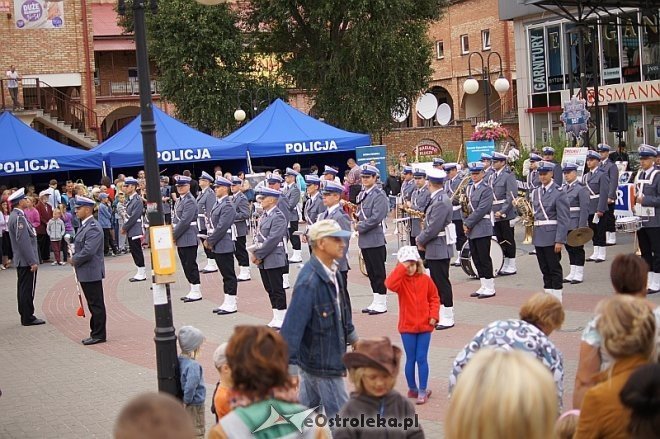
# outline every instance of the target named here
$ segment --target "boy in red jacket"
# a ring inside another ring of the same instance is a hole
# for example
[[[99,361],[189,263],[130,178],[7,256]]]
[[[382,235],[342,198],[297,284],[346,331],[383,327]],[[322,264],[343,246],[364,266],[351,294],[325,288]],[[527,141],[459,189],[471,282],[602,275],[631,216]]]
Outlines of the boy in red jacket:
[[[429,374],[428,355],[431,335],[439,318],[439,312],[440,302],[437,288],[431,278],[425,274],[423,262],[416,247],[406,246],[400,249],[397,255],[399,263],[386,279],[385,284],[388,289],[398,294],[399,300],[399,316],[398,331],[400,332],[406,356],[405,373],[409,389],[408,397],[417,399],[417,404],[425,404],[432,392],[426,388]],[[419,377],[419,388],[416,383],[415,366]]]

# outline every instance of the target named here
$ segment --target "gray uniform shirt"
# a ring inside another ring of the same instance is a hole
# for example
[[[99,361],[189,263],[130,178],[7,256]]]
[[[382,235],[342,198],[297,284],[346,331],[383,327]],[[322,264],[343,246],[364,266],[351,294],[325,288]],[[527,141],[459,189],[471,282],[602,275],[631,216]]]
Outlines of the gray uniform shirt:
[[[503,221],[508,221],[514,219],[517,215],[517,214],[513,206],[513,198],[518,189],[515,175],[506,169],[504,169],[494,173],[491,179],[491,186],[493,190],[493,203],[492,210],[493,214],[500,212],[504,215],[499,218],[495,217],[494,218],[496,222]]]
[[[37,244],[36,231],[23,212],[20,208],[14,208],[11,212],[8,221],[8,231],[12,248],[14,265],[18,267],[28,267],[39,263]]]
[[[189,247],[198,245],[197,235],[198,231],[197,227],[198,207],[194,197],[189,191],[187,194],[177,199],[174,208],[172,223],[174,227],[173,234],[177,247]]]
[[[448,198],[451,200],[454,196],[455,192],[463,179],[458,173],[454,178],[449,180],[445,185],[446,190]],[[452,221],[462,221],[462,217],[461,210],[458,200],[452,206]]]
[[[444,235],[445,229],[452,221],[452,207],[451,202],[444,190],[438,190],[429,196],[431,196],[430,204],[426,212],[426,216],[424,222],[425,226],[416,239],[417,244],[424,246],[426,251],[425,258],[431,260],[437,260],[450,259],[453,255],[453,245],[447,245],[447,239]]]
[[[416,187],[415,184],[414,179],[412,179],[408,181],[403,181],[401,187],[401,191],[404,201],[411,201],[412,194]]]
[[[126,209],[127,219],[124,224],[123,228],[129,238],[137,237],[143,235],[142,224],[142,217],[144,208],[141,197],[135,192],[126,202]]]
[[[643,193],[642,206],[655,208],[655,216],[642,216],[642,228],[655,228],[660,227],[660,171],[651,167],[647,172],[640,170],[637,175],[636,182],[638,189],[638,193]]]
[[[425,185],[421,188],[416,188],[413,192],[411,199],[412,209],[422,212],[426,212],[427,207],[428,207],[431,200],[431,195],[428,188],[428,185]],[[422,220],[419,218],[412,217],[410,221],[411,221],[411,237],[417,237],[421,231]]]
[[[73,258],[76,275],[79,282],[93,282],[102,280],[105,276],[104,255],[104,237],[103,230],[93,216],[84,221],[76,234],[74,240],[74,253]]]
[[[467,186],[467,194],[471,211],[470,215],[464,218],[463,222],[470,230],[466,237],[473,239],[485,237],[489,237],[493,235],[493,224],[491,218],[492,205],[493,201],[492,189],[484,179],[475,187],[474,183]]]
[[[205,231],[207,228],[207,223],[206,221],[210,220],[211,212],[213,208],[216,203],[216,196],[214,190],[208,187],[199,192],[196,199],[197,205],[199,222],[198,223],[198,227],[201,231]],[[206,220],[203,218],[206,217]]]
[[[325,208],[321,194],[318,191],[313,197],[309,198],[305,201],[305,219],[308,226],[312,225],[317,221],[320,214],[325,211]]]
[[[264,212],[261,217],[258,224],[255,237],[258,247],[254,252],[255,257],[262,260],[261,269],[269,269],[282,267],[287,264],[287,259],[284,246],[284,239],[288,230],[288,221],[277,205],[268,212]]]
[[[532,203],[535,221],[533,239],[533,245],[536,247],[544,247],[553,246],[557,243],[565,244],[570,220],[568,200],[565,194],[557,184],[551,183],[548,188],[540,187],[534,190],[532,194]]]
[[[389,211],[389,200],[386,194],[378,187],[373,186],[369,191],[363,190],[358,194],[357,201],[359,205],[359,222],[357,228],[358,234],[358,245],[360,249],[369,248],[374,248],[386,245],[383,223]]]
[[[236,236],[239,237],[247,236],[248,230],[248,224],[247,222],[250,218],[250,211],[249,202],[247,198],[243,192],[239,191],[234,194],[232,200],[236,213],[234,219],[234,223],[236,227]]]
[[[212,247],[213,252],[219,254],[233,253],[235,250],[234,240],[232,238],[231,227],[234,223],[236,211],[228,195],[221,200],[216,198],[217,200],[210,213],[211,217],[210,221],[214,228],[213,233],[206,239]]]
[[[326,210],[319,214],[318,221],[329,219],[335,220],[344,231],[351,231],[351,219],[341,207],[339,203],[331,208]],[[350,243],[350,238],[343,238],[345,245],[344,253],[342,258],[337,260],[339,271],[347,271],[351,268],[348,263],[347,255]]]
[[[607,198],[614,200],[616,200],[616,193],[618,188],[618,184],[619,172],[617,167],[615,163],[609,159],[602,160],[599,166],[607,173],[608,177],[608,183]]]
[[[569,205],[570,215],[570,222],[568,230],[573,230],[588,226],[589,204],[589,193],[587,189],[583,184],[576,180],[572,184],[564,183],[563,190],[567,197]]]
[[[281,199],[285,200],[287,208],[288,208],[287,215],[289,222],[295,221],[299,221],[297,206],[300,201],[301,194],[300,190],[295,183],[288,186],[283,192]]]
[[[609,187],[609,178],[607,173],[601,168],[595,168],[594,170],[587,173],[583,176],[583,182],[588,190],[590,199],[589,208],[589,215],[594,215],[597,211],[602,212],[607,212],[607,200],[608,196],[607,192]]]

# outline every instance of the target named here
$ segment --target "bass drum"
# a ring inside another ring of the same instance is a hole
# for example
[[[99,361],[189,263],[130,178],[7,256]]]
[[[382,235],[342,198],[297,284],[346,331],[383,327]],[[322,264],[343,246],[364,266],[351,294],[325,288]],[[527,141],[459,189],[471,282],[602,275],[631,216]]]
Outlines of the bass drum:
[[[461,250],[460,257],[460,262],[462,270],[469,276],[473,278],[478,278],[477,270],[472,259],[471,251],[469,245],[469,241],[466,241]],[[492,261],[494,276],[497,276],[503,266],[504,260],[503,252],[501,246],[495,238],[492,238],[490,249],[490,256]]]

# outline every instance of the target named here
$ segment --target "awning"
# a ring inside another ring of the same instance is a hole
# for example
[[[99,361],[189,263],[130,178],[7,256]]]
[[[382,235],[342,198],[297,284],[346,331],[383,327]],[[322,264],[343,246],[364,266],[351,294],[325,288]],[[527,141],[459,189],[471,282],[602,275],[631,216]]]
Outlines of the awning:
[[[135,51],[135,44],[134,40],[124,39],[96,40],[96,38],[93,43],[95,52],[108,51]]]

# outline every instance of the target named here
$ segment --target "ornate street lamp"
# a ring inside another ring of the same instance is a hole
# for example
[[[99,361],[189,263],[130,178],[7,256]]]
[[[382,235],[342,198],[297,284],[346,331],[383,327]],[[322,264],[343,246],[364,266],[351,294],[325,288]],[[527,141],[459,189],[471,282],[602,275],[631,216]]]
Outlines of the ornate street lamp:
[[[510,86],[509,82],[503,75],[502,58],[498,52],[490,52],[485,63],[483,56],[478,52],[471,52],[468,58],[468,77],[464,83],[463,88],[466,93],[472,95],[477,93],[480,87],[479,81],[483,84],[483,91],[485,102],[486,119],[491,120],[489,99],[491,92],[490,81],[491,63],[491,56],[496,55],[499,61],[499,77],[494,83],[494,88],[498,93],[503,94],[509,90]],[[481,61],[482,80],[478,81],[472,76],[471,60],[473,55],[477,55]]]

